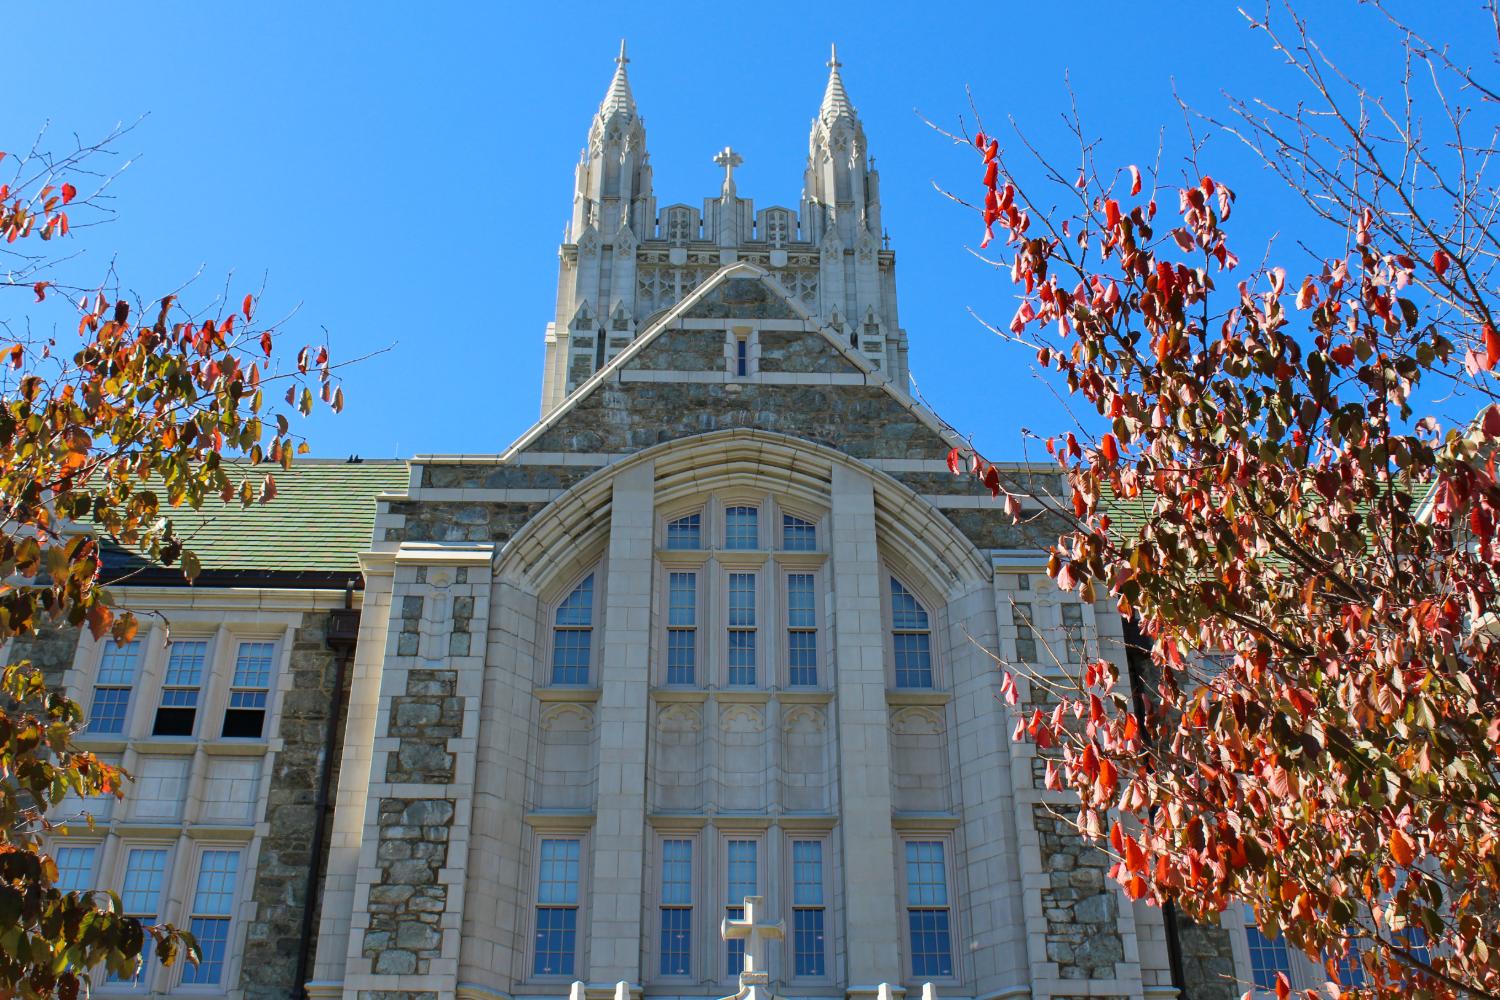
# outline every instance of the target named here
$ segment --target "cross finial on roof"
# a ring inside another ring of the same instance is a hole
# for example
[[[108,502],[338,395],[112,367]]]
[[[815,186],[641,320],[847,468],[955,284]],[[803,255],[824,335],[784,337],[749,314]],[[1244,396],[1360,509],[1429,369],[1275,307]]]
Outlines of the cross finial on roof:
[[[842,117],[854,118],[855,114],[854,108],[848,97],[839,71],[842,65],[837,56],[836,45],[831,45],[830,58],[826,64],[830,71],[819,114],[824,121],[830,123]]]
[[[825,65],[832,69],[839,69],[843,64],[838,60],[836,47],[836,43],[831,43],[830,47],[831,51],[830,59]]]
[[[725,170],[725,177],[722,192],[723,197],[730,198],[735,196],[735,187],[733,179],[733,172],[735,168],[743,163],[743,157],[735,151],[729,145],[713,157],[713,163],[722,166]]]
[[[626,41],[623,37],[620,42],[620,46],[619,53],[615,61],[618,66],[622,66],[626,64],[630,61],[627,56],[626,45]]]

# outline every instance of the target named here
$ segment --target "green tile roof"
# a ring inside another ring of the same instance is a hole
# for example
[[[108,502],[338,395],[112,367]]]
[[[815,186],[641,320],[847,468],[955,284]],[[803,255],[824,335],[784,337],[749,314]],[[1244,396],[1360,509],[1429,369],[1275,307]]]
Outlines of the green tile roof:
[[[167,511],[178,536],[197,554],[205,573],[292,573],[307,574],[358,573],[357,553],[370,549],[378,492],[404,492],[409,480],[406,461],[388,460],[347,461],[298,459],[288,471],[266,466],[233,466],[230,473],[236,484],[246,478],[258,486],[268,470],[274,473],[278,493],[271,502],[244,507],[237,501],[226,504],[213,497],[199,511],[184,507]],[[105,556],[110,577],[134,569],[159,570],[137,554],[115,548]]]

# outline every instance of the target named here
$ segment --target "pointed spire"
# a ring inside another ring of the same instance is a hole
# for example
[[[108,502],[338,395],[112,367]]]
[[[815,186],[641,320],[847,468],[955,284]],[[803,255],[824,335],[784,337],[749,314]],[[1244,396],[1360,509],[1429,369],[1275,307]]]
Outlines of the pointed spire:
[[[836,45],[832,45],[830,59],[826,64],[831,70],[818,116],[829,124],[843,117],[854,118],[856,113],[845,89],[839,70],[842,65],[837,58]]]
[[[626,41],[621,39],[619,54],[615,61],[617,67],[608,89],[599,109],[599,118],[607,119],[618,113],[630,117],[635,116],[636,108],[630,88],[625,66],[629,61],[626,52]]]

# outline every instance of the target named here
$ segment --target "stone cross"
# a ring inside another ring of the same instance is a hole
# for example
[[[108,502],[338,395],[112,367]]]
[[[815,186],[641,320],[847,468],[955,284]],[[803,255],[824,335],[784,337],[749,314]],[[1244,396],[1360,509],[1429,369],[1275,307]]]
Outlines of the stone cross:
[[[767,942],[784,938],[784,927],[782,923],[769,921],[762,914],[763,896],[747,896],[744,900],[743,919],[724,918],[720,931],[724,940],[745,940],[742,972],[740,976],[740,996],[753,1000],[763,1000],[756,987],[769,985]]]
[[[743,157],[727,145],[725,148],[713,157],[713,162],[725,168],[725,178],[722,190],[722,196],[727,199],[735,197],[735,187],[733,179],[733,172],[735,168],[743,163]]]

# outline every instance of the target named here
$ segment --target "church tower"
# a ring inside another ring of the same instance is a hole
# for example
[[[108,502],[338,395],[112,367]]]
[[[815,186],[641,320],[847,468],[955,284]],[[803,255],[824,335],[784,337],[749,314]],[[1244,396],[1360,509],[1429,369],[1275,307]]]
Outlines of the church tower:
[[[730,147],[712,157],[726,172],[718,195],[703,199],[700,207],[680,202],[656,209],[643,125],[630,88],[623,42],[615,73],[589,131],[589,142],[576,171],[573,210],[559,254],[560,262],[556,317],[547,329],[541,413],[552,413],[573,391],[632,342],[646,323],[690,294],[722,266],[742,261],[770,270],[774,280],[843,342],[862,354],[904,390],[908,376],[906,335],[897,317],[894,258],[882,231],[878,173],[868,152],[863,128],[841,77],[836,51],[828,62],[829,78],[811,130],[800,212],[780,205],[756,211],[752,199],[740,197],[733,173],[743,158]]]

